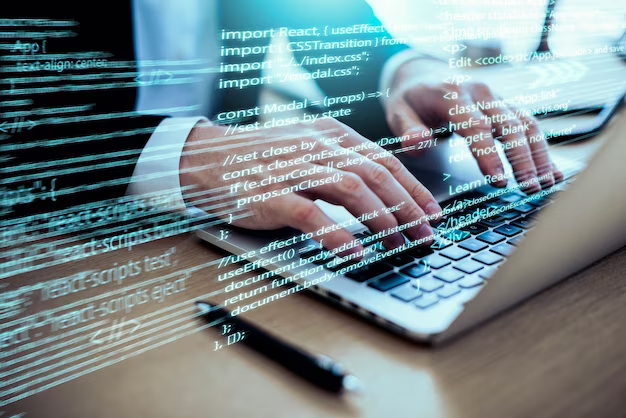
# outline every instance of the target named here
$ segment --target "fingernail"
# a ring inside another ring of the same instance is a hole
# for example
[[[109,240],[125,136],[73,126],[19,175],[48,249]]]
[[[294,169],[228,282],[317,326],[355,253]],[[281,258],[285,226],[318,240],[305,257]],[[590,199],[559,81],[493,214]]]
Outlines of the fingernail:
[[[433,235],[433,230],[426,222],[419,227],[418,231],[419,239],[422,239],[430,236]]]
[[[501,179],[497,180],[496,182],[492,183],[495,187],[504,187],[508,184],[505,174],[504,168],[500,162],[495,168],[496,176]]]
[[[391,248],[396,248],[404,244],[405,242],[403,235],[399,233],[394,233],[386,238],[386,243],[387,243],[386,247]]]
[[[551,171],[544,171],[543,173],[539,174],[539,178],[541,178],[541,184],[542,188],[548,188],[553,186],[555,181],[554,177]]]
[[[339,254],[337,255],[340,257],[345,257],[351,254],[358,253],[364,251],[362,244],[358,243],[358,244],[351,248],[345,250]],[[360,255],[359,257],[356,258],[360,258]]]
[[[538,178],[536,173],[533,173],[529,175],[522,181],[526,183],[526,187],[525,187],[521,190],[525,192],[525,193],[530,194],[538,192],[541,190],[541,186]]]
[[[439,204],[435,202],[431,202],[426,206],[425,210],[428,215],[440,215],[442,211],[442,209]]]
[[[559,170],[554,170],[553,175],[555,179],[555,182],[559,183],[560,182],[564,179],[564,177],[563,173]]]

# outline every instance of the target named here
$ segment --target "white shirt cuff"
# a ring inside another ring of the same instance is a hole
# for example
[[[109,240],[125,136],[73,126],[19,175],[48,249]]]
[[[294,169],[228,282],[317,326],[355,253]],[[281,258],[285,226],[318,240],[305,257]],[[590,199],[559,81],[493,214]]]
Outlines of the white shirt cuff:
[[[207,118],[201,117],[175,117],[164,119],[154,131],[141,153],[135,168],[126,194],[150,198],[155,197],[154,202],[162,202],[162,210],[185,210],[186,206],[184,201],[179,178],[179,167],[181,155],[187,138],[191,131],[198,122],[208,122]]]

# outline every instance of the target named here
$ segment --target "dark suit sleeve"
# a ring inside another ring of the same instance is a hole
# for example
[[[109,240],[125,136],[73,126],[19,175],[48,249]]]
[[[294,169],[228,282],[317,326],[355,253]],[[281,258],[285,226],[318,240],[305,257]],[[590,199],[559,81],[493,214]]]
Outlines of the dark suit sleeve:
[[[389,46],[376,45],[376,39],[390,39],[391,35],[386,31],[355,34],[333,33],[333,28],[346,28],[364,24],[374,27],[381,25],[366,0],[266,0],[262,1],[240,0],[230,0],[222,3],[222,28],[228,31],[260,31],[284,28],[295,29],[318,28],[321,36],[290,36],[288,49],[295,54],[294,66],[302,66],[314,75],[313,79],[328,96],[335,97],[361,93],[373,93],[378,91],[380,76],[385,63],[394,54],[409,47],[401,44]],[[380,99],[369,99],[346,106],[352,109],[350,116],[338,118],[368,138],[375,139],[391,134],[386,122]],[[257,105],[261,87],[257,85],[243,89],[222,90],[220,112],[250,108]],[[350,40],[372,42],[369,46],[345,46],[330,49],[313,47],[311,42],[323,42],[331,45]],[[226,64],[235,64],[263,60],[263,54],[242,57],[229,55],[221,58]],[[235,72],[219,74],[222,79],[237,80],[243,78],[260,78],[261,70],[252,70],[242,74]],[[247,39],[245,46],[265,48],[270,40],[267,36],[256,39]],[[240,39],[222,39],[225,48],[238,48],[244,44]],[[351,72],[346,76],[337,77],[317,76],[322,72],[342,70]],[[324,63],[318,60],[324,56],[344,57],[343,62]],[[255,118],[249,117],[236,120],[240,124],[252,123]],[[271,83],[271,87],[282,88],[280,77]],[[349,55],[361,57],[355,61],[347,62]],[[324,33],[325,26],[329,28],[328,33]],[[276,63],[279,68],[282,63]]]
[[[3,72],[0,144],[2,207],[5,216],[45,212],[124,196],[138,158],[150,135],[164,117],[139,115],[134,112],[136,92],[134,54],[130,2],[113,1],[104,3],[49,2],[48,7],[38,3],[36,8],[26,2],[10,2],[2,16],[15,21],[3,30],[15,34],[10,47],[2,50],[0,65]]]
[[[407,45],[386,43],[392,38],[375,14],[366,0],[317,0],[308,7],[295,7],[291,15],[294,27],[306,27],[309,23],[327,30],[321,36],[292,39],[296,41],[321,41],[328,44],[346,46],[334,49],[300,50],[301,45],[295,44],[293,50],[296,62],[301,63],[309,72],[324,71],[349,71],[351,75],[335,77],[322,77],[315,79],[323,92],[332,97],[355,95],[365,95],[365,100],[344,104],[339,103],[329,109],[334,110],[351,109],[350,115],[339,119],[372,140],[392,134],[388,128],[380,100],[376,98],[367,98],[368,94],[378,92],[380,78],[385,64],[390,57],[399,52],[409,48]],[[339,62],[321,64],[316,59],[330,58],[343,60]],[[347,29],[354,33],[344,33],[343,29]],[[294,6],[302,4],[298,2],[292,2]],[[368,28],[377,30],[369,32]],[[296,20],[301,23],[296,26]]]

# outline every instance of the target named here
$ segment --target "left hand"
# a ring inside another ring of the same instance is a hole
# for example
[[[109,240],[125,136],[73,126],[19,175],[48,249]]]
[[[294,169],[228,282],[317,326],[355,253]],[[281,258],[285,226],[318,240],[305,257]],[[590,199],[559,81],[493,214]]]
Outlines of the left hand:
[[[495,146],[494,138],[503,143],[513,142],[505,151],[506,157],[512,166],[515,177],[518,182],[539,178],[541,182],[534,182],[523,190],[530,194],[552,186],[563,179],[563,175],[551,161],[545,138],[539,129],[535,118],[527,113],[520,111],[509,104],[503,104],[484,83],[447,84],[442,81],[442,75],[449,72],[448,66],[442,62],[424,59],[416,59],[403,64],[395,75],[392,83],[391,96],[386,102],[387,121],[395,135],[400,136],[410,135],[410,140],[402,142],[404,147],[413,146],[424,139],[422,132],[430,128],[449,127],[451,123],[456,125],[455,133],[464,137],[480,138],[469,146],[483,175],[497,176],[504,179],[491,184],[497,187],[505,187],[508,182],[504,178],[504,169],[497,152],[483,152],[488,148]],[[481,111],[474,106],[477,102],[494,103],[498,105]],[[469,109],[463,113],[456,111],[458,108]]]

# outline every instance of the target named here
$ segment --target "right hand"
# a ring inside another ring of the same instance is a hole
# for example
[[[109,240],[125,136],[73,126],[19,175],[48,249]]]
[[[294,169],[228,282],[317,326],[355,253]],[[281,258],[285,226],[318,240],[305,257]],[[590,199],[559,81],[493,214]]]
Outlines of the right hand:
[[[290,226],[303,232],[315,234],[312,238],[331,250],[356,240],[346,229],[338,229],[318,236],[315,232],[324,227],[330,227],[335,224],[313,201],[318,198],[344,207],[356,217],[379,210],[379,216],[363,222],[374,234],[427,216],[440,214],[441,209],[432,195],[404,166],[397,158],[337,120],[325,117],[312,123],[303,123],[227,136],[225,127],[217,126],[195,127],[188,138],[180,162],[180,179],[182,187],[188,187],[185,198],[195,206],[224,219],[233,214],[233,225],[250,229],[267,230]],[[415,240],[432,235],[432,230],[424,218],[423,222],[403,231],[409,239]],[[387,248],[396,248],[404,243],[403,234],[396,232],[385,237],[383,242]],[[280,155],[262,156],[272,148],[291,148],[291,151]],[[307,180],[321,180],[324,184],[304,189],[297,187]],[[321,157],[309,162],[293,162],[308,154]],[[317,169],[314,174],[292,179],[292,174]],[[358,244],[341,255],[363,250],[362,245]],[[248,155],[247,161],[227,163],[232,159]],[[398,205],[399,209],[388,214],[382,210]],[[312,151],[308,148],[303,150],[303,144],[315,144]],[[233,172],[246,173],[232,180]],[[276,162],[286,167],[282,168],[269,167]],[[326,141],[333,138],[342,142]],[[358,151],[346,149],[360,147]],[[246,191],[243,185],[248,180]],[[328,181],[329,177],[339,181]],[[332,162],[333,168],[326,166]]]
[[[458,85],[441,82],[441,75],[449,69],[447,63],[426,58],[408,61],[401,66],[395,75],[391,88],[393,94],[385,101],[386,113],[390,128],[398,136],[408,136],[410,140],[402,142],[404,147],[415,146],[424,137],[413,134],[424,131],[429,127],[456,126],[454,131],[464,138],[475,139],[468,148],[473,154],[482,173],[491,177],[491,185],[504,188],[507,184],[504,167],[498,153],[490,151],[496,149],[495,139],[506,145],[505,153],[518,183],[527,184],[521,189],[528,193],[535,193],[548,188],[563,180],[564,176],[550,158],[547,142],[538,125],[538,121],[528,112],[524,112],[501,100],[487,85],[480,83],[463,83]],[[479,110],[476,103],[491,103],[492,107]],[[454,108],[470,110],[463,113],[450,114]]]

